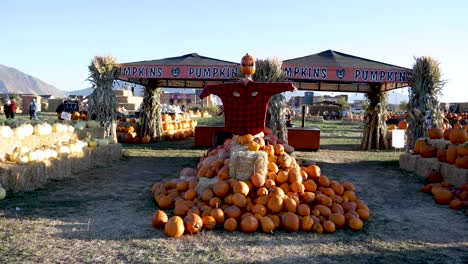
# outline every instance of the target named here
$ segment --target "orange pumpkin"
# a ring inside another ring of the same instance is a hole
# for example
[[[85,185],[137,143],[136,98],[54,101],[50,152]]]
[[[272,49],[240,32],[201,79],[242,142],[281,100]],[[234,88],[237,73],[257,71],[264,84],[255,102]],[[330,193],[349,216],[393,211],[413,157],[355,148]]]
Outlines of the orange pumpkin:
[[[304,171],[308,174],[308,178],[314,180],[314,179],[318,179],[320,177],[321,173],[320,167],[316,165],[311,165],[305,168],[304,167]]]
[[[445,149],[441,149],[437,151],[437,157],[438,161],[443,162],[447,162],[447,150]]]
[[[215,183],[214,182],[213,188],[213,192],[219,197],[223,197],[227,196],[228,193],[230,188],[229,184],[224,181],[219,181]]]
[[[258,188],[262,187],[265,183],[266,179],[266,176],[259,173],[254,173],[251,177],[251,179],[252,185]]]
[[[447,159],[446,157],[447,163],[451,164],[455,164],[458,156],[457,155],[457,146],[455,145],[449,145],[447,151]]]
[[[354,217],[349,220],[348,224],[351,230],[355,231],[359,230],[363,228],[363,224],[362,220],[356,217]]]
[[[401,120],[400,122],[399,120],[398,127],[400,129],[404,129],[405,131],[408,127],[408,124],[406,120]]]
[[[216,225],[216,221],[215,218],[210,215],[207,215],[202,217],[203,227],[204,229],[209,230],[213,229]]]
[[[263,217],[262,217],[260,222],[263,232],[267,233],[268,234],[273,232],[275,228],[275,224],[271,218],[266,216],[265,216]]]
[[[239,193],[245,195],[243,196],[247,196],[249,192],[249,187],[246,182],[240,181],[238,181],[234,184],[233,188],[233,192],[235,193]]]
[[[456,167],[464,169],[468,169],[468,156],[463,156],[458,158],[457,158],[455,163]]]
[[[245,233],[253,233],[257,231],[258,227],[258,220],[253,216],[247,216],[243,218],[240,225],[241,231]]]
[[[152,220],[152,226],[155,228],[160,228],[164,227],[168,220],[168,217],[165,212],[161,210],[157,210],[153,215]]]
[[[439,128],[432,128],[428,130],[428,137],[431,139],[439,139],[443,138],[443,133],[444,133],[443,129]]]
[[[440,172],[438,171],[431,171],[426,177],[426,181],[432,183],[438,183],[442,182],[443,178]]]
[[[286,212],[286,213],[282,215],[281,220],[282,225],[285,230],[290,232],[294,232],[298,231],[300,222],[298,215],[297,215],[294,213],[290,212]]]
[[[460,144],[457,148],[457,155],[460,156],[468,156],[468,143],[464,143],[466,144],[461,145]]]
[[[253,75],[255,72],[255,58],[251,55],[247,53],[247,54],[242,57],[241,62],[241,73],[244,75]]]
[[[453,129],[453,130],[450,134],[450,142],[453,144],[461,144],[465,143],[468,137],[467,131],[461,128],[457,128],[459,129]]]
[[[434,199],[437,204],[443,204],[445,205],[450,204],[454,197],[453,193],[449,190],[442,188],[438,188],[434,193]]]
[[[177,216],[172,216],[168,221],[165,226],[164,232],[169,236],[174,237],[178,237],[182,236],[185,230],[184,223],[183,219],[181,217]]]
[[[414,148],[414,152],[417,154],[420,154],[421,152],[422,147],[426,146],[427,144],[426,140],[424,139],[418,139],[415,144]]]
[[[236,220],[237,219],[232,218],[228,218],[224,223],[224,229],[230,232],[233,232],[237,230],[238,224]]]
[[[189,213],[184,219],[185,229],[189,234],[196,234],[200,232],[202,228],[203,224],[202,219],[199,215],[193,213]]]
[[[454,129],[450,128],[444,131],[444,140],[450,140],[450,135],[453,130]]]
[[[437,150],[436,148],[429,145],[423,145],[425,146],[421,147],[420,152],[421,157],[425,158],[429,158],[436,157],[437,155]]]
[[[326,221],[322,224],[322,226],[324,231],[328,233],[334,233],[336,231],[336,227],[333,221],[328,220]]]

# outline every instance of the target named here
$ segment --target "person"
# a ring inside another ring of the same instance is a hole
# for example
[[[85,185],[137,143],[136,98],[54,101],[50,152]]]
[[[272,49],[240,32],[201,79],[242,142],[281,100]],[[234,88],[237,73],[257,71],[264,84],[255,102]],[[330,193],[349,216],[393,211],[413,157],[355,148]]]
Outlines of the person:
[[[37,107],[36,100],[37,99],[33,98],[29,106],[30,121],[31,120],[37,120]]]
[[[17,106],[16,102],[14,98],[11,98],[11,102],[9,112],[10,112],[10,116],[13,120],[15,117],[15,115],[17,110]]]
[[[66,100],[62,100],[60,104],[58,105],[56,109],[57,115],[59,120],[64,120],[61,117],[62,112],[63,112],[65,107],[64,102]]]
[[[10,117],[10,108],[11,102],[8,98],[5,102],[4,107],[4,112],[6,116],[7,119],[11,118]]]

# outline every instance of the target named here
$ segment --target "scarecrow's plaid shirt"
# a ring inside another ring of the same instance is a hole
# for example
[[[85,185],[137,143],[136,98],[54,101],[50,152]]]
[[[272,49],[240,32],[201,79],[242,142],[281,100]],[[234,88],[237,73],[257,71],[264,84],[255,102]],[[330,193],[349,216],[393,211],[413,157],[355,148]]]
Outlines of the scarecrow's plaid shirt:
[[[294,87],[292,83],[269,83],[253,82],[251,81],[246,84],[241,82],[213,85],[206,85],[199,97],[202,99],[211,94],[216,95],[220,97],[224,105],[225,125],[226,130],[234,134],[241,135],[250,134],[254,135],[260,133],[264,128],[266,115],[269,99],[275,94],[287,91],[293,91]]]

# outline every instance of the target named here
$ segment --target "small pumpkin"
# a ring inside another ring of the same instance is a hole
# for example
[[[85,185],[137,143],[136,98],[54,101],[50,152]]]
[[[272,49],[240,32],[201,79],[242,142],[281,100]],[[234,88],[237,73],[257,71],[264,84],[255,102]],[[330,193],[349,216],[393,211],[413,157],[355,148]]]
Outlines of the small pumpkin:
[[[185,230],[190,234],[196,234],[200,232],[202,228],[203,224],[202,218],[198,215],[193,213],[189,213],[184,219]]]
[[[363,228],[363,224],[362,220],[356,217],[353,217],[349,220],[348,225],[351,230],[355,231],[359,230]]]
[[[208,216],[203,216],[202,219],[203,224],[203,228],[207,230],[211,230],[216,226],[216,222],[215,218],[210,215],[206,215]]]
[[[430,183],[439,183],[443,181],[443,179],[442,174],[438,171],[434,171],[434,170],[432,171],[426,175],[426,181]]]
[[[323,230],[327,233],[334,233],[336,231],[336,227],[333,221],[328,220],[326,221],[322,224]]]
[[[443,133],[444,133],[443,129],[439,128],[430,128],[428,131],[428,137],[431,139],[439,139],[443,138]]]
[[[233,232],[237,230],[238,224],[236,220],[237,219],[232,218],[228,218],[224,223],[224,229],[230,232]]]
[[[185,230],[184,223],[183,219],[181,217],[177,216],[172,216],[165,225],[164,232],[169,236],[174,237],[178,237],[182,236]]]
[[[399,120],[398,127],[400,129],[406,130],[408,128],[408,124],[406,120],[401,120],[400,122]]]
[[[253,75],[255,72],[255,58],[251,55],[247,53],[247,54],[243,56],[241,60],[241,64],[240,69],[241,67],[241,73],[244,75]]]
[[[152,226],[155,228],[160,228],[164,227],[167,222],[168,222],[168,218],[167,214],[163,211],[162,210],[158,210],[153,214],[152,221]]]
[[[147,136],[145,136],[141,139],[141,143],[146,144],[152,143],[151,142],[151,137]]]
[[[468,156],[463,156],[458,158],[457,158],[455,163],[456,167],[463,169],[468,169]]]
[[[213,186],[213,192],[219,197],[223,197],[227,196],[229,191],[230,187],[228,183],[224,181],[217,181]]]
[[[437,151],[437,157],[438,161],[447,163],[447,150],[445,149],[441,149]]]
[[[436,157],[437,155],[437,148],[433,147],[429,145],[423,145],[425,146],[421,147],[420,152],[421,157],[425,158],[429,158]]]
[[[299,216],[292,212],[286,212],[286,213],[282,215],[281,220],[282,225],[285,230],[290,232],[294,232],[298,231],[300,223]]]
[[[243,218],[240,225],[241,231],[245,233],[253,233],[257,231],[258,227],[258,220],[253,216],[247,216]]]
[[[453,193],[449,190],[442,188],[440,188],[434,192],[434,199],[437,204],[443,204],[445,205],[450,204],[454,197]]]

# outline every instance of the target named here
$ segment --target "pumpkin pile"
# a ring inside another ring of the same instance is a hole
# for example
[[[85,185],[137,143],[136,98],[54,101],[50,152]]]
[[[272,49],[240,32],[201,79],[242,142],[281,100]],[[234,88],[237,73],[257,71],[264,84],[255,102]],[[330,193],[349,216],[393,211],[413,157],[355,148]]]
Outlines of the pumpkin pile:
[[[445,130],[438,128],[432,128],[428,130],[428,139],[442,139],[450,141],[451,144],[447,144],[447,147],[443,149],[438,149],[435,147],[430,145],[426,139],[418,139],[415,144],[413,154],[417,154],[424,158],[433,158],[437,157],[439,161],[454,165],[459,168],[468,169],[468,130],[460,126],[458,127],[454,126],[454,128]]]
[[[457,210],[468,208],[468,190],[468,184],[464,184],[457,187],[455,187],[451,184],[447,182],[442,181],[442,177],[439,171],[432,171],[426,176],[426,180],[429,184],[425,185],[421,187],[421,191],[426,193],[430,193],[433,195],[435,203],[443,205],[448,205],[452,209]],[[468,209],[467,209],[466,213],[468,216]]]
[[[180,173],[189,176],[164,182],[155,182],[152,187],[153,197],[159,208],[153,215],[152,224],[154,228],[163,228],[167,236],[178,237],[184,234],[195,234],[203,230],[211,230],[217,226],[228,231],[240,231],[246,233],[262,232],[269,233],[280,229],[290,232],[300,231],[322,233],[333,233],[338,229],[349,228],[354,231],[363,228],[363,221],[369,219],[370,211],[366,204],[356,196],[354,184],[348,182],[340,183],[325,176],[317,165],[300,166],[294,157],[284,151],[292,148],[284,142],[273,144],[265,143],[265,138],[275,139],[273,135],[268,135],[269,131],[265,129],[266,137],[247,135],[234,137],[215,149],[209,151],[201,159],[197,169],[185,169]],[[241,144],[250,152],[265,152],[268,160],[266,173],[255,172],[247,180],[240,180],[230,177],[230,151]]]
[[[195,128],[197,125],[197,120],[190,120],[189,116],[184,114],[175,114],[171,115],[167,114],[162,114],[162,123],[163,135],[166,140],[170,141],[185,140],[189,137],[193,137],[195,132]]]

